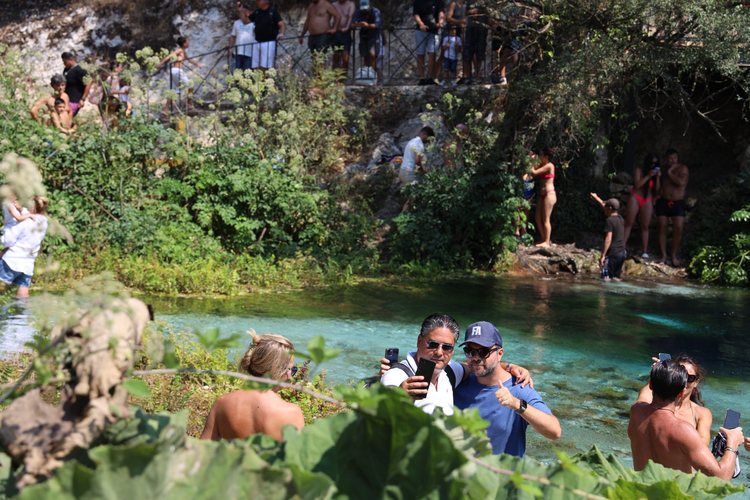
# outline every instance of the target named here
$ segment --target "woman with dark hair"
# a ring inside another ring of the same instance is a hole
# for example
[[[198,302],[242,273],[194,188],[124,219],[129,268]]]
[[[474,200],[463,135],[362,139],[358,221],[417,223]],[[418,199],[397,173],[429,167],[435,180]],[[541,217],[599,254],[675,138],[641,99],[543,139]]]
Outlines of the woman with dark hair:
[[[687,393],[684,398],[678,402],[676,407],[675,416],[695,427],[705,444],[708,445],[710,441],[710,432],[712,421],[712,414],[704,405],[699,385],[704,377],[704,372],[698,363],[692,358],[686,355],[681,355],[674,359],[687,370],[688,378],[686,389]],[[640,402],[651,403],[653,395],[648,383],[641,390],[636,402]],[[655,358],[653,362],[659,362]]]
[[[298,429],[304,427],[304,419],[301,409],[296,405],[286,402],[277,394],[275,388],[268,390],[238,390],[220,397],[216,401],[207,419],[201,438],[214,440],[225,439],[242,439],[254,434],[265,434],[279,441],[283,439],[282,431],[284,427],[290,425]],[[268,377],[274,380],[289,381],[295,371],[294,362],[294,347],[291,341],[282,336],[273,334],[257,335],[252,330],[253,343],[243,357],[239,365],[240,370],[257,377]]]
[[[159,62],[157,67],[160,68],[166,63],[171,61],[170,76],[170,89],[176,92],[178,97],[182,97],[183,90],[187,93],[187,106],[189,109],[192,105],[192,95],[193,89],[189,87],[190,83],[187,74],[185,66],[188,62],[199,68],[203,67],[200,63],[188,57],[186,50],[189,48],[189,41],[187,37],[181,36],[176,39],[177,48]],[[167,99],[165,112],[171,107],[171,99]]]
[[[645,259],[649,258],[648,252],[649,228],[653,212],[655,195],[660,191],[660,168],[658,155],[650,153],[645,156],[642,167],[635,166],[634,179],[630,197],[628,201],[625,220],[624,239],[627,244],[636,216],[640,215],[639,220],[642,250],[641,257]]]
[[[536,167],[531,167],[531,174],[539,179],[539,195],[536,207],[536,222],[537,230],[540,235],[540,241],[536,246],[543,247],[547,247],[551,246],[551,215],[553,208],[557,201],[554,185],[555,172],[556,166],[552,163],[554,155],[551,148],[545,147],[538,153],[539,163]]]

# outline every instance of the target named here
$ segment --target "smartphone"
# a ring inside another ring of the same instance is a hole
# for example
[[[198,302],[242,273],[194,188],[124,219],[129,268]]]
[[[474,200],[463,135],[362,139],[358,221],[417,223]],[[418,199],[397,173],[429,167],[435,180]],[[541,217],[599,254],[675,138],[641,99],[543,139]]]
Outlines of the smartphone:
[[[671,354],[665,353],[658,353],[658,357],[659,361],[663,361],[671,359]]]
[[[740,419],[740,413],[729,408],[726,412],[726,414],[723,427],[727,429],[733,429],[739,427]]]
[[[390,365],[393,365],[399,361],[399,349],[397,348],[386,348],[385,351],[385,355],[384,357],[388,359]]]
[[[424,377],[424,381],[430,383],[435,369],[436,364],[432,361],[421,357],[418,363],[418,367],[415,375],[420,375]],[[422,399],[426,396],[424,395],[418,399]]]

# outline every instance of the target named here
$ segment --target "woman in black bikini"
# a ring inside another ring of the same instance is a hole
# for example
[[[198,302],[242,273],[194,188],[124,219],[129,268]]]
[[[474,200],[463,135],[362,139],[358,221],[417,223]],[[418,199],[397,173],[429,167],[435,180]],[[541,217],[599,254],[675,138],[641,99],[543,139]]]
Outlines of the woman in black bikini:
[[[659,191],[660,183],[660,172],[659,159],[657,155],[650,153],[644,158],[643,167],[636,166],[634,173],[634,181],[627,207],[624,230],[624,239],[627,243],[636,218],[640,213],[639,221],[641,233],[642,252],[641,257],[645,259],[649,258],[648,252],[649,228],[653,212],[655,194]]]

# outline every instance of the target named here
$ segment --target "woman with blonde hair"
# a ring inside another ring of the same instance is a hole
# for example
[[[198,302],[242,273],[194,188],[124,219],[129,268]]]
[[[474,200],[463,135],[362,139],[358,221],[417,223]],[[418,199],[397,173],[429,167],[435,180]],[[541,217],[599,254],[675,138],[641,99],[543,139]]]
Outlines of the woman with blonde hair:
[[[301,409],[296,405],[286,402],[276,393],[278,386],[268,390],[238,390],[220,397],[216,401],[207,419],[201,438],[214,440],[225,439],[241,439],[257,433],[265,434],[279,441],[283,440],[282,431],[285,426],[290,425],[300,430],[304,425],[304,419]],[[257,335],[252,331],[253,342],[241,360],[239,366],[240,370],[257,377],[267,377],[281,381],[289,381],[294,371],[294,346],[290,340],[280,335],[271,334]]]

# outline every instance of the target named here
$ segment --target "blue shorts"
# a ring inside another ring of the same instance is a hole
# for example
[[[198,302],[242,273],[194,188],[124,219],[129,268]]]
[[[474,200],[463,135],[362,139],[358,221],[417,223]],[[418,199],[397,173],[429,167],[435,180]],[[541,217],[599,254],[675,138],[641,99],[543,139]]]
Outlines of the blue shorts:
[[[437,52],[439,45],[439,36],[435,33],[424,32],[420,30],[415,30],[416,52],[417,55],[425,55],[425,53],[434,54]]]
[[[447,71],[455,73],[457,70],[457,62],[459,62],[455,59],[452,59],[444,58],[444,69]]]
[[[30,287],[31,283],[31,276],[18,272],[12,270],[3,259],[0,259],[0,281],[9,285],[16,285],[20,287]]]

